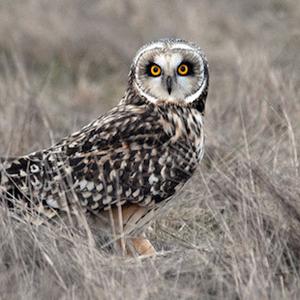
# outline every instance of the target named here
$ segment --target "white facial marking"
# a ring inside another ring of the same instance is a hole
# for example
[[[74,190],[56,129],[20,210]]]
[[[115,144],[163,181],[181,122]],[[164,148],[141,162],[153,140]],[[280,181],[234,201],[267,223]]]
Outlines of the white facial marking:
[[[194,51],[196,50],[192,47],[186,44],[182,43],[178,43],[173,45],[172,44],[171,49],[177,49],[190,50]]]
[[[160,66],[166,75],[173,75],[174,71],[174,67],[179,66],[183,59],[182,55],[178,53],[175,53],[171,54],[160,54],[156,57],[155,58],[154,62]]]
[[[166,101],[182,103],[190,103],[196,100],[203,92],[206,86],[207,79],[204,76],[204,62],[199,50],[187,44],[180,42],[172,44],[174,43],[157,42],[141,50],[137,55],[134,61],[137,67],[136,71],[137,75],[136,80],[134,83],[136,88],[142,96],[143,96],[149,101],[153,103],[160,101]],[[142,70],[146,70],[146,64],[152,62],[156,64],[161,68],[161,75],[156,77],[145,74]],[[177,71],[178,67],[183,61],[191,62],[194,72],[186,76],[179,75]],[[169,91],[165,80],[170,76],[172,80],[172,89]],[[141,71],[139,72],[139,67]]]
[[[160,49],[164,47],[164,44],[162,43],[156,43],[154,44],[149,46],[144,49],[143,49],[138,53],[137,54],[134,60],[134,64],[136,64],[140,57],[147,51],[153,50],[157,48],[158,49]]]

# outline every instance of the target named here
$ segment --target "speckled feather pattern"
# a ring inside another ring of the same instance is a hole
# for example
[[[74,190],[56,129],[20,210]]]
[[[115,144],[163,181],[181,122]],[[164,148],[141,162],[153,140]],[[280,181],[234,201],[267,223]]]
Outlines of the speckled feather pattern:
[[[117,202],[129,202],[148,205],[154,202],[159,202],[174,194],[177,185],[186,181],[192,174],[201,158],[203,149],[202,116],[197,110],[173,105],[156,106],[148,104],[138,106],[121,104],[106,114],[82,129],[49,149],[33,153],[27,156],[7,160],[3,162],[1,169],[1,190],[12,199],[10,205],[14,205],[15,200],[25,201],[27,206],[41,202],[46,206],[54,208],[61,208],[74,202],[74,198],[78,199],[80,205],[88,210],[98,211]]]
[[[68,211],[80,207],[83,211],[96,214],[115,205],[135,203],[144,207],[153,207],[169,198],[191,177],[203,155],[204,142],[203,125],[203,114],[208,85],[197,101],[188,105],[165,102],[154,104],[149,102],[137,93],[132,84],[134,77],[132,69],[129,76],[128,89],[120,104],[79,131],[65,138],[50,148],[21,157],[2,159],[0,163],[0,197],[11,208],[29,210],[42,207],[44,211],[56,212],[52,216],[62,211]]]

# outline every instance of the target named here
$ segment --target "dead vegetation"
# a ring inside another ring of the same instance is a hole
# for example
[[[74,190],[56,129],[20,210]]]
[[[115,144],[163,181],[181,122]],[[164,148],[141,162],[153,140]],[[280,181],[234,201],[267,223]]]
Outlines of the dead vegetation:
[[[166,216],[155,221],[148,234],[160,253],[155,259],[129,259],[112,255],[97,241],[93,245],[83,232],[54,226],[37,227],[23,222],[14,222],[5,211],[1,213],[0,230],[0,294],[2,299],[166,299],[170,298],[189,299],[299,299],[300,295],[300,230],[300,186],[299,182],[300,98],[299,54],[300,46],[300,5],[295,1],[266,0],[262,1],[165,1],[161,3],[148,1],[83,1],[77,0],[51,1],[18,0],[0,2],[0,156],[24,154],[49,145],[54,141],[80,127],[118,102],[124,92],[130,61],[137,48],[150,39],[168,36],[178,36],[198,42],[204,48],[210,63],[211,84],[206,114],[207,149],[204,163],[187,186],[177,205]]]

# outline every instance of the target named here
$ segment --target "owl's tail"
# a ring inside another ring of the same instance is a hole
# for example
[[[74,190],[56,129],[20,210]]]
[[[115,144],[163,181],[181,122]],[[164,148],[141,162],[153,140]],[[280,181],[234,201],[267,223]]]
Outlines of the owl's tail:
[[[12,189],[13,186],[9,178],[9,176],[7,172],[7,169],[10,164],[10,162],[14,160],[14,158],[4,158],[0,157],[0,203],[6,202],[7,196],[8,191]]]
[[[14,203],[17,198],[19,199],[21,198],[22,190],[24,190],[24,184],[27,184],[29,177],[24,175],[27,175],[30,159],[29,157],[11,157],[9,158],[0,158],[0,202],[1,204],[5,203],[8,207],[14,207]]]

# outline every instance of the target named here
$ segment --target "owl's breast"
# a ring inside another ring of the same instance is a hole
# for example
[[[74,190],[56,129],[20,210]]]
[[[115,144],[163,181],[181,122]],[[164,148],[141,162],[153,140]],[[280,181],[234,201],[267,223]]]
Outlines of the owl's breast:
[[[199,161],[202,159],[203,153],[204,142],[203,121],[203,117],[201,113],[194,109],[178,107],[175,109],[171,110],[161,119],[161,123],[166,133],[171,136],[170,142],[179,147],[179,145],[185,145],[185,149],[189,152],[190,151],[195,154],[195,159]]]
[[[157,154],[157,158],[152,161],[153,170],[150,170],[153,174],[148,178],[151,185],[151,192],[157,203],[172,195],[176,192],[178,186],[182,186],[193,174],[203,156],[204,140],[202,116],[195,110],[178,108],[177,110],[173,111],[171,110],[162,118],[161,123],[165,130],[170,136],[170,140],[162,146]]]

